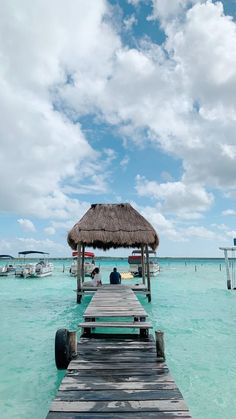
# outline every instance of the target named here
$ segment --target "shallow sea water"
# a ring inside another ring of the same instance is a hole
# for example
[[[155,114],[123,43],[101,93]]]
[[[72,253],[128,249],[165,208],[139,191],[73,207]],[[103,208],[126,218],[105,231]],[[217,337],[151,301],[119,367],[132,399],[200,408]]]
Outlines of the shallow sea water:
[[[155,330],[160,329],[165,332],[167,363],[189,407],[194,419],[236,419],[236,335],[235,331],[236,309],[236,292],[226,290],[226,276],[222,260],[185,260],[166,259],[160,260],[161,270],[160,276],[152,279],[152,301],[150,305],[143,296],[138,297],[149,314]],[[73,330],[82,318],[82,313],[92,297],[85,297],[80,305],[76,304],[75,292],[76,280],[70,277],[68,270],[70,262],[66,261],[54,261],[55,270],[52,277],[40,279],[19,279],[14,277],[0,278],[0,317],[1,321],[0,336],[0,393],[1,419],[45,419],[51,402],[56,393],[64,372],[57,372],[54,361],[54,337],[57,329],[63,327]],[[118,266],[119,271],[128,271],[128,266],[124,260],[99,261],[104,282],[108,282],[108,276],[113,266]],[[63,274],[63,263],[67,268]]]

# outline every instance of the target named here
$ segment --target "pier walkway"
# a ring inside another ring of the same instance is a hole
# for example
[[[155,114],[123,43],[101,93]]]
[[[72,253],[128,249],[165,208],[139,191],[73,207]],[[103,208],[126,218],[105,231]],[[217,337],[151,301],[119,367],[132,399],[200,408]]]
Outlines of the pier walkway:
[[[143,294],[147,296],[149,296],[149,301],[151,301],[150,298],[151,293],[150,292],[145,284],[137,283],[135,284],[125,285],[126,288],[129,288],[135,292],[135,294],[139,295]],[[100,287],[96,287],[89,285],[87,285],[83,283],[80,291],[77,292],[77,293],[82,299],[82,296],[95,293],[96,291],[100,289]]]
[[[82,333],[77,346],[77,354],[68,365],[67,372],[52,403],[46,419],[113,418],[155,418],[159,419],[192,418],[181,394],[169,372],[168,368],[163,359],[157,357],[156,343],[153,336],[148,333],[152,326],[146,320],[148,316],[133,291],[128,287],[121,285],[112,285],[110,286],[102,286],[93,297],[84,314],[84,320],[80,325]]]

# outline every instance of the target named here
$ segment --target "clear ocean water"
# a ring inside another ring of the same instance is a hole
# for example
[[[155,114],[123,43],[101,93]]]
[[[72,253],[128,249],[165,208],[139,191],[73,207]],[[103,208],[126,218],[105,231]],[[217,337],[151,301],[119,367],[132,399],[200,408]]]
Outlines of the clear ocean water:
[[[152,279],[152,301],[150,305],[143,296],[138,297],[149,314],[155,330],[160,329],[165,332],[167,363],[195,419],[236,419],[236,335],[235,331],[236,313],[236,291],[227,291],[224,264],[223,260],[191,260],[165,259],[160,261],[161,271],[159,276]],[[76,280],[69,275],[70,260],[54,261],[55,270],[52,277],[40,279],[18,279],[13,276],[0,279],[0,318],[1,322],[0,335],[0,391],[1,419],[45,419],[51,402],[56,392],[65,372],[58,372],[54,363],[54,337],[57,329],[63,327],[73,330],[82,318],[82,314],[91,297],[84,297],[81,305],[77,305],[74,292]],[[128,271],[126,260],[117,260],[99,261],[104,282],[108,281],[108,276],[113,266],[118,266],[120,271]],[[63,273],[63,263],[67,269]]]

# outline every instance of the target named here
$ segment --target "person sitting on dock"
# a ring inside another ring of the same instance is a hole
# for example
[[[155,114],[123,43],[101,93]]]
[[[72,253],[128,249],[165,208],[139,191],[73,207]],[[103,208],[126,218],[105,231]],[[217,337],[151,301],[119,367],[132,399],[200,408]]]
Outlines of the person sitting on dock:
[[[112,273],[111,271],[110,278],[110,284],[121,284],[121,276],[119,272],[118,272],[116,267],[115,266]]]
[[[92,286],[96,287],[102,285],[102,280],[100,272],[98,267],[96,267],[91,274],[92,280],[90,281],[84,282],[84,284],[82,285],[88,286]]]
[[[94,286],[97,286],[102,285],[102,280],[99,268],[97,266],[94,270],[94,274],[93,279]]]

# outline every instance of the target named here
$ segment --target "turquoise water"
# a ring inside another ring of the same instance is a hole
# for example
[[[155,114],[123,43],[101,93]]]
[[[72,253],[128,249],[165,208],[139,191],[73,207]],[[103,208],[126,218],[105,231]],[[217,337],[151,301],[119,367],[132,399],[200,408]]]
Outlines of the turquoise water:
[[[182,260],[166,259],[160,262],[161,268],[160,276],[152,279],[152,303],[148,304],[145,298],[140,296],[140,300],[150,315],[154,328],[164,330],[165,336],[167,363],[195,419],[234,419],[236,415],[236,357],[235,353],[236,341],[235,331],[236,309],[236,292],[226,290],[226,277],[223,262],[219,260]],[[41,279],[18,279],[14,277],[0,278],[0,351],[1,355],[0,370],[0,399],[2,419],[44,419],[64,373],[57,371],[54,362],[54,337],[57,329],[63,327],[73,330],[82,318],[82,314],[91,297],[84,297],[81,305],[77,305],[74,292],[76,280],[68,275],[69,260],[64,262],[67,268],[63,274],[63,260],[55,261],[54,276]],[[128,266],[124,260],[100,261],[102,275],[105,283],[112,267],[117,265],[121,271],[128,271]]]

